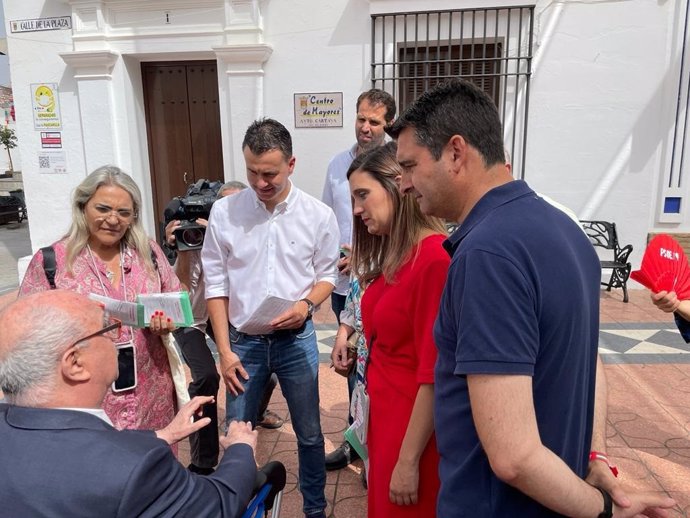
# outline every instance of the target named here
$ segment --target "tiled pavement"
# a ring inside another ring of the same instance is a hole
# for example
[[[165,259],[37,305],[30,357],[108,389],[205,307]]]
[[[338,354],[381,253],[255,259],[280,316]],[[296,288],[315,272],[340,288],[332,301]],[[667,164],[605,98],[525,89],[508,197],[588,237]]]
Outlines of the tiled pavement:
[[[12,223],[0,225],[0,295],[16,287],[17,283],[17,275],[16,262],[21,257],[31,254],[31,245],[29,240],[28,225],[28,220],[21,223]]]
[[[611,294],[602,291],[600,349],[605,363],[609,390],[608,451],[618,465],[623,483],[638,490],[664,492],[677,500],[679,506],[670,514],[674,517],[690,517],[690,348],[685,344],[676,330],[671,318],[653,307],[645,291],[632,290],[629,304],[622,303],[620,290]],[[347,401],[345,380],[328,368],[328,354],[335,330],[334,318],[326,304],[315,316],[322,362],[320,369],[321,413],[327,451],[331,451],[340,444],[346,424]],[[260,464],[272,458],[282,461],[288,467],[288,480],[281,516],[288,518],[301,517],[301,497],[297,489],[297,466],[296,445],[285,401],[278,387],[274,394],[270,408],[288,420],[281,430],[260,430],[257,459]],[[345,469],[328,473],[326,493],[329,518],[361,518],[366,516],[366,495],[359,478],[361,462]],[[25,223],[21,225],[0,225],[0,295],[16,286],[16,259],[31,252]],[[189,447],[184,443],[181,448],[181,462],[188,463]],[[219,394],[219,410],[223,415],[225,402],[223,394]]]
[[[622,482],[637,490],[667,492],[679,503],[670,516],[690,517],[690,348],[679,335],[670,317],[653,307],[645,291],[631,291],[629,304],[622,303],[620,293],[609,294],[602,290],[600,350],[605,363],[609,389],[608,451],[620,469]],[[321,413],[327,452],[339,446],[346,424],[347,401],[345,380],[328,368],[328,356],[335,331],[335,322],[329,307],[326,303],[317,313],[315,318],[322,361],[320,372]],[[296,446],[285,401],[277,390],[269,407],[289,420],[282,430],[260,430],[257,458],[260,463],[270,459],[280,459],[289,468],[288,485],[283,503],[283,517],[300,517],[301,497],[297,489],[297,469]],[[366,516],[366,493],[358,479],[362,464],[358,462],[346,469],[328,474],[326,491],[329,518],[362,518]],[[219,394],[220,406],[224,405],[223,396]]]

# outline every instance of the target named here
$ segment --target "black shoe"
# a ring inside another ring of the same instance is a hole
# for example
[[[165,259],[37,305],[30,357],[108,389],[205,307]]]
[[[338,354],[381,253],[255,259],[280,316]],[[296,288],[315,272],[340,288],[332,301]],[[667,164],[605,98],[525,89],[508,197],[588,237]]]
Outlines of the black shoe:
[[[190,464],[187,469],[191,472],[193,472],[197,474],[206,476],[211,474],[215,472],[214,468],[205,468],[197,466],[193,464]]]
[[[326,470],[330,471],[342,469],[354,461],[360,458],[356,451],[355,451],[346,440],[341,446],[334,451],[325,456],[325,464]]]

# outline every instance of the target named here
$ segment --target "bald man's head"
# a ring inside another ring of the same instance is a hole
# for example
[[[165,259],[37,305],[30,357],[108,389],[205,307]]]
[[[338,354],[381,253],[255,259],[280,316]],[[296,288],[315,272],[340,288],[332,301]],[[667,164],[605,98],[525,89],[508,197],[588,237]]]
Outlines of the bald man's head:
[[[82,295],[64,290],[52,290],[23,297],[7,306],[0,314],[0,386],[9,402],[25,406],[40,406],[47,400],[55,386],[60,368],[61,357],[75,342],[87,332],[96,330],[102,325],[103,311],[97,304]]]

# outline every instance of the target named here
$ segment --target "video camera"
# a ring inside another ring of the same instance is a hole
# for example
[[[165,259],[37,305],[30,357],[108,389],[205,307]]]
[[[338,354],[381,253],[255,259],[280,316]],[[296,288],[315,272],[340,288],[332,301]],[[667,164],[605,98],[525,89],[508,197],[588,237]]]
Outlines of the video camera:
[[[196,223],[197,218],[208,219],[212,205],[216,201],[219,191],[223,184],[219,181],[210,181],[202,179],[190,185],[184,197],[175,197],[169,202],[164,211],[165,226],[172,220],[181,220],[181,227],[174,231],[178,250],[183,251],[201,249],[203,242],[206,228]]]

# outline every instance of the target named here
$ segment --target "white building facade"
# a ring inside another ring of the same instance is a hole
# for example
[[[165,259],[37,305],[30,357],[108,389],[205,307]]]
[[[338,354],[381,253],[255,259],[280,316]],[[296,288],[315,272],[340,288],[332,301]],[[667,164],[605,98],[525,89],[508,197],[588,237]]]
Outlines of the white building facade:
[[[504,122],[506,147],[512,154],[515,176],[525,178],[533,188],[570,207],[580,218],[615,221],[621,242],[634,244],[633,267],[638,267],[649,232],[687,233],[690,228],[690,172],[683,169],[690,156],[685,127],[689,70],[688,0],[649,0],[517,3],[513,1],[383,0],[4,0],[17,132],[22,148],[21,165],[34,251],[60,238],[69,224],[71,191],[87,174],[103,164],[115,164],[132,175],[144,192],[143,222],[151,235],[159,228],[164,200],[183,193],[184,185],[201,178],[246,180],[241,144],[247,125],[263,115],[280,121],[291,131],[297,164],[292,181],[319,198],[329,158],[354,143],[355,98],[373,86],[391,91],[401,107],[443,75],[470,74],[494,97]],[[301,94],[335,96],[335,116],[321,128],[298,125]],[[40,86],[51,89],[56,109],[49,111],[50,100]]]

